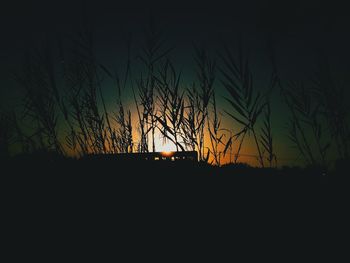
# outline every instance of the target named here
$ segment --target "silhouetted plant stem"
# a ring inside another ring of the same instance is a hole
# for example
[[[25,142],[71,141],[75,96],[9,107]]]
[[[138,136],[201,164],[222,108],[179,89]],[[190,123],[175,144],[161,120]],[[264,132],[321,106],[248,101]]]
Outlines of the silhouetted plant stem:
[[[212,118],[208,118],[208,129],[211,145],[211,152],[213,156],[215,165],[220,166],[221,164],[221,153],[219,150],[219,145],[223,145],[223,141],[222,140],[224,136],[223,132],[222,134],[223,129],[221,127],[221,121],[218,116],[217,108],[216,103],[215,92],[213,92],[212,101],[212,115],[211,113]]]
[[[263,126],[261,129],[261,133],[260,140],[262,147],[267,154],[267,159],[269,163],[269,167],[272,167],[272,163],[274,159],[275,161],[275,166],[277,166],[277,159],[276,155],[274,151],[271,127],[271,112],[269,99],[266,104],[265,114],[264,119]]]
[[[158,98],[161,104],[162,108],[162,116],[157,116],[155,117],[160,126],[158,129],[166,139],[168,139],[173,142],[175,146],[177,151],[180,149],[184,151],[184,147],[180,144],[178,136],[182,132],[181,129],[183,125],[184,117],[184,92],[180,92],[180,74],[177,74],[171,62],[168,59],[163,66],[161,71],[157,80],[157,87],[159,96]]]
[[[210,102],[211,98],[213,94],[213,86],[215,78],[215,70],[216,66],[215,61],[209,58],[208,54],[203,48],[199,48],[195,47],[195,59],[197,70],[197,77],[199,85],[199,94],[195,97],[196,101],[195,101],[198,113],[198,120],[199,118],[198,127],[198,135],[197,142],[199,155],[199,159],[206,162],[209,156],[209,150],[206,158],[204,152],[206,147],[205,146],[205,127],[207,123],[208,113],[208,106]]]
[[[349,159],[350,132],[348,122],[349,113],[346,100],[346,96],[343,87],[336,83],[334,77],[333,79],[331,68],[327,56],[321,53],[318,71],[314,82],[315,86],[315,97],[319,100],[321,109],[328,125],[328,129],[330,133],[331,140],[335,142],[339,158],[345,159]],[[325,152],[322,148],[321,152]]]
[[[264,168],[264,165],[263,156],[259,145],[255,131],[255,129],[253,128],[251,129],[254,137],[254,139],[257,149],[259,155],[259,159],[258,159],[261,166],[262,167]]]
[[[144,135],[146,144],[147,142],[147,152],[148,150],[148,139],[149,133],[151,133],[152,145],[152,150],[155,151],[155,131],[157,127],[158,116],[156,116],[155,100],[156,96],[155,92],[156,78],[155,74],[158,68],[160,62],[167,56],[171,49],[163,49],[163,42],[162,35],[155,30],[155,26],[154,24],[153,17],[151,17],[150,25],[148,34],[146,36],[146,40],[145,47],[142,54],[139,57],[143,63],[145,67],[146,71],[145,77],[140,76],[142,77],[138,83],[138,88],[140,100],[143,109],[141,113],[142,121],[140,124],[144,125],[146,127],[145,131],[141,131]]]
[[[241,47],[241,43],[239,43],[238,50],[239,48],[238,61],[236,61],[228,48],[226,48],[226,54],[221,56],[224,66],[221,70],[220,70],[223,76],[222,84],[228,92],[230,96],[225,98],[232,108],[232,111],[224,111],[236,122],[243,127],[236,135],[235,138],[237,138],[243,133],[244,135],[251,130],[253,134],[259,157],[259,162],[262,167],[264,166],[262,154],[260,148],[255,131],[255,126],[266,104],[261,101],[262,97],[259,92],[254,95],[253,88],[253,75],[251,71],[248,59],[243,59],[243,54]],[[243,140],[245,136],[242,136]]]
[[[311,149],[308,142],[307,142],[305,134],[303,129],[302,128],[298,118],[292,106],[286,101],[288,100],[285,96],[285,101],[291,111],[293,119],[297,129],[301,135],[302,139],[302,145],[298,146],[299,149],[304,148],[306,151],[307,156],[308,154],[308,159],[310,160],[311,164],[313,164],[315,163],[314,158],[312,154]],[[304,147],[301,146],[303,145]],[[304,152],[303,150],[302,152]]]
[[[236,154],[235,157],[234,163],[237,163],[240,153],[243,143],[245,137],[247,133],[246,131],[242,133],[242,135],[241,139],[239,143],[238,149]]]

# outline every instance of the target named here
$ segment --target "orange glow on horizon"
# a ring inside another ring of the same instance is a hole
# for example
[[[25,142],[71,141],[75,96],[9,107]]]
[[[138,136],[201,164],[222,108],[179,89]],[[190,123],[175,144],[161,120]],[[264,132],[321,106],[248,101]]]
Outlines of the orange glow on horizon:
[[[174,154],[173,153],[172,151],[163,151],[160,153],[164,156],[167,156],[168,157]]]
[[[256,145],[251,137],[247,136],[242,146],[242,149],[240,153],[240,156],[237,161],[239,163],[244,163],[248,164],[252,166],[259,166],[259,163],[257,159],[254,155],[257,155]],[[168,139],[165,142],[163,136],[160,132],[156,130],[155,135],[155,152],[159,152],[165,157],[171,157],[173,153],[177,151],[176,146],[172,141]],[[225,156],[223,156],[223,151],[226,145],[220,144],[218,150],[221,153],[220,162],[221,165],[227,164],[231,162],[233,163],[238,149],[239,141],[234,141],[232,148],[232,153],[228,150]],[[204,156],[205,157],[209,147],[211,150],[211,143],[209,134],[207,130],[205,132],[204,143],[205,147]],[[139,135],[137,129],[133,129],[133,139],[134,145],[133,152],[137,152],[137,145],[139,141]],[[77,157],[81,156],[76,152],[68,147],[64,147],[65,152],[70,156]],[[233,125],[227,118],[223,118],[223,127],[233,127]],[[133,117],[135,117],[136,113],[132,111],[132,123],[133,127],[137,127],[138,125],[137,119]],[[152,152],[152,138],[153,137],[149,136],[148,140],[149,147],[149,151]],[[193,150],[186,147],[182,142],[180,135],[178,139],[181,145],[187,150]],[[229,138],[230,134],[226,133],[223,139],[225,143]],[[209,159],[209,163],[213,162],[215,165],[214,159],[212,154],[210,154]],[[110,150],[108,145],[106,144],[107,151]],[[182,149],[178,148],[179,152]],[[199,155],[198,149],[196,150]]]

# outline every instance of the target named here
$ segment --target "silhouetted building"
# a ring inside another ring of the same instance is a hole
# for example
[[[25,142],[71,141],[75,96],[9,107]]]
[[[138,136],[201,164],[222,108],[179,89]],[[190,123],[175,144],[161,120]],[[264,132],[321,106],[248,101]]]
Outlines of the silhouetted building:
[[[86,157],[87,159],[113,161],[113,160],[118,161],[143,161],[162,162],[166,161],[175,162],[198,162],[198,155],[196,151],[179,151],[177,152],[160,152],[138,153],[129,153],[107,154],[93,154]]]

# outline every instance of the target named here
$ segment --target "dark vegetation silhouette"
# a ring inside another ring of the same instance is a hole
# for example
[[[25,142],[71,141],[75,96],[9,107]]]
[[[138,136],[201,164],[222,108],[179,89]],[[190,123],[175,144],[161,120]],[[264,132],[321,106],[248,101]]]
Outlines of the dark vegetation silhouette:
[[[9,158],[9,148],[14,133],[13,128],[11,117],[8,113],[6,113],[0,112],[0,158],[5,159]]]
[[[228,92],[230,96],[226,98],[226,99],[232,107],[232,111],[226,111],[226,113],[242,127],[234,136],[236,140],[239,140],[239,145],[235,160],[237,162],[242,145],[246,136],[252,134],[255,142],[258,155],[258,160],[261,167],[264,167],[264,160],[261,146],[259,143],[256,131],[256,124],[267,102],[263,101],[263,97],[259,92],[255,95],[254,91],[253,74],[250,68],[248,58],[245,58],[243,52],[241,43],[239,43],[238,58],[237,62],[228,48],[225,48],[226,54],[221,56],[224,64],[224,69],[220,70],[224,78],[222,83]]]
[[[225,45],[216,58],[209,55],[206,49],[194,46],[194,60],[196,68],[196,79],[189,88],[182,83],[182,75],[171,59],[172,47],[168,47],[164,38],[152,20],[145,38],[144,47],[139,54],[132,54],[132,37],[127,37],[125,70],[116,72],[101,63],[95,54],[95,42],[92,27],[86,18],[80,34],[67,39],[60,37],[54,44],[48,36],[41,47],[28,53],[24,59],[20,71],[14,75],[23,90],[23,113],[0,113],[0,158],[9,158],[10,145],[18,150],[12,161],[29,161],[33,165],[33,159],[76,165],[95,170],[94,165],[109,167],[118,163],[118,170],[132,169],[133,164],[128,161],[120,162],[99,158],[86,160],[87,156],[109,156],[115,154],[124,154],[156,152],[157,133],[161,135],[164,143],[171,143],[177,151],[197,151],[199,163],[184,164],[174,163],[158,163],[157,169],[166,169],[179,172],[188,170],[200,174],[267,174],[271,175],[324,174],[329,170],[340,171],[349,156],[349,141],[348,112],[344,95],[344,88],[338,85],[332,76],[331,68],[326,58],[321,56],[318,73],[307,83],[282,80],[273,61],[269,78],[269,86],[264,90],[258,88],[250,57],[239,39],[237,47]],[[278,158],[275,150],[271,115],[276,110],[271,107],[271,91],[277,88],[289,110],[288,123],[288,136],[291,145],[297,149],[308,168],[303,169],[283,167],[277,170]],[[244,143],[252,137],[255,147],[255,153],[260,169],[241,164],[239,160]],[[112,81],[115,88],[115,104],[111,112],[107,106],[103,89],[105,80]],[[217,104],[216,85],[223,85],[227,92],[224,98],[230,107],[223,109]],[[126,107],[123,97],[130,89],[134,108]],[[224,127],[222,123],[222,110],[234,123],[233,127]],[[332,147],[336,150],[338,162],[334,162],[331,152]],[[223,165],[222,159],[230,154],[230,163]],[[155,167],[154,163],[143,162],[141,167]],[[134,67],[132,58],[136,56],[138,65]]]

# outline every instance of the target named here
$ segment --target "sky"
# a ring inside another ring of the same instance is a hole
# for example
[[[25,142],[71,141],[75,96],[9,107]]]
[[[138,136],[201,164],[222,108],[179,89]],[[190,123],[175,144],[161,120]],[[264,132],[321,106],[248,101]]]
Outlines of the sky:
[[[96,45],[96,53],[100,61],[111,69],[122,70],[125,65],[125,41],[128,35],[132,33],[135,55],[143,43],[145,32],[152,16],[158,29],[162,31],[167,45],[175,48],[170,55],[183,75],[182,83],[184,87],[191,85],[194,78],[193,44],[203,47],[214,57],[220,53],[224,44],[234,47],[239,36],[242,36],[245,50],[249,50],[257,83],[257,89],[263,91],[266,87],[271,68],[267,50],[272,45],[275,51],[277,64],[281,75],[285,80],[303,80],[309,78],[316,69],[318,56],[322,53],[329,57],[335,74],[344,85],[350,85],[348,65],[350,40],[348,25],[350,20],[345,7],[334,1],[322,2],[314,0],[289,0],[283,1],[271,0],[263,1],[255,0],[222,2],[217,0],[207,4],[198,2],[184,1],[128,1],[124,3],[120,1],[83,1],[54,1],[2,1],[0,12],[0,109],[11,110],[21,108],[21,89],[13,79],[13,75],[17,70],[26,51],[38,46],[48,33],[53,40],[58,34],[66,38],[77,33],[81,25],[84,11],[93,26]],[[285,134],[285,123],[288,113],[276,91],[272,101],[273,115],[273,123],[277,147],[283,156],[290,159],[288,144]],[[218,78],[215,88],[219,98],[219,106],[222,113],[228,107],[223,98],[227,95]],[[112,98],[114,89],[108,82],[104,88],[108,98]],[[125,101],[131,101],[130,95],[125,91]],[[229,126],[234,125],[224,116],[225,124]],[[113,106],[113,98],[108,103]],[[248,145],[246,152],[250,152]]]

